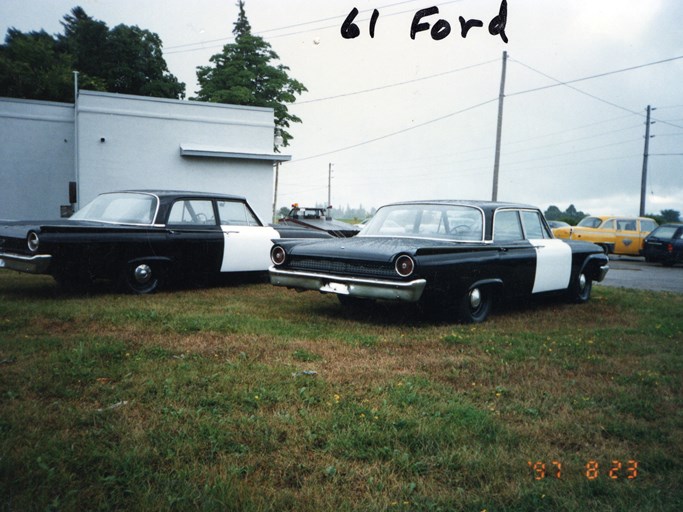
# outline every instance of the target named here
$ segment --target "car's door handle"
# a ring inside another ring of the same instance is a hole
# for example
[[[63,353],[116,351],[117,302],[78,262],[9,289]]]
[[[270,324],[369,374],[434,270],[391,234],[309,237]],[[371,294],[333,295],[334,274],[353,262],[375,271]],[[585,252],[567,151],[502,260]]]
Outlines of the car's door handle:
[[[504,247],[499,247],[498,250],[502,252],[507,252],[508,250],[508,248]]]

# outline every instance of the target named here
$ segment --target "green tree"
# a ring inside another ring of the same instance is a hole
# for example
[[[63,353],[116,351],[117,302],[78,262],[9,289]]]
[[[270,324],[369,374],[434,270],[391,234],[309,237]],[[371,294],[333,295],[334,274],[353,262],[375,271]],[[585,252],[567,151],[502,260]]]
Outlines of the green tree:
[[[554,205],[550,205],[546,211],[544,212],[544,216],[545,216],[547,220],[559,220],[562,215],[562,213],[558,207]]]
[[[10,27],[6,36],[4,45],[0,45],[0,96],[30,99],[38,99],[58,101],[68,101],[73,97],[72,74],[72,60],[69,55],[60,52],[53,37],[44,31],[25,33]]]
[[[645,213],[645,217],[653,218],[658,224],[662,224],[676,222],[681,222],[680,212],[678,210],[668,209],[660,210],[660,214]]]
[[[665,209],[661,210],[660,214],[662,218],[665,223],[670,222],[680,222],[681,220],[679,211],[671,209]]]
[[[79,86],[84,89],[171,98],[184,98],[185,85],[169,72],[162,54],[162,43],[158,35],[135,26],[120,25],[110,30],[104,22],[93,19],[80,7],[75,7],[70,14],[65,15],[62,22],[64,33],[53,37],[43,31],[24,34],[15,29],[9,29],[4,45],[0,45],[0,96],[5,96],[68,102],[73,101],[73,71],[79,71]]]
[[[285,147],[292,138],[287,130],[291,123],[298,123],[302,120],[288,111],[287,105],[296,101],[296,95],[307,90],[303,84],[288,76],[289,68],[282,64],[274,65],[270,63],[280,59],[264,39],[251,33],[251,28],[244,9],[244,2],[240,0],[238,4],[239,10],[238,18],[234,25],[233,32],[235,39],[234,43],[224,45],[222,52],[214,55],[210,58],[211,65],[197,67],[197,77],[200,88],[195,99],[204,101],[273,108],[276,126],[283,138]]]

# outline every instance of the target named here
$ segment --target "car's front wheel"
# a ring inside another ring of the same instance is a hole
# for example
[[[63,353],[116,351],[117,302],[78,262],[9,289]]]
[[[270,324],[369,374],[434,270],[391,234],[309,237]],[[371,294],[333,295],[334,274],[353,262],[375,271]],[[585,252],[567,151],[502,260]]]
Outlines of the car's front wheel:
[[[570,301],[576,303],[585,303],[590,299],[592,287],[592,281],[584,272],[580,272],[574,279],[568,291],[568,296]]]
[[[161,285],[162,281],[162,270],[160,265],[147,262],[134,262],[126,265],[122,272],[122,282],[125,289],[131,293],[140,294],[148,294],[157,291]]]
[[[489,289],[482,287],[474,287],[469,290],[460,298],[459,311],[460,320],[466,323],[481,323],[487,318],[492,306],[492,295]]]

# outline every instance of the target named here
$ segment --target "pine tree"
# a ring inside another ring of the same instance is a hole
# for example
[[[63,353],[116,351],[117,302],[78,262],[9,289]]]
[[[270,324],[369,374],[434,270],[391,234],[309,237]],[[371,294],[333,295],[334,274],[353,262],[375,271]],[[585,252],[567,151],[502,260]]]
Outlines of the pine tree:
[[[307,90],[303,84],[288,76],[289,68],[283,64],[273,65],[270,61],[279,61],[279,56],[263,38],[252,34],[250,25],[245,12],[243,0],[238,3],[239,13],[233,29],[235,41],[224,46],[222,52],[214,55],[210,59],[212,65],[198,67],[197,76],[200,89],[195,100],[274,108],[275,126],[282,135],[285,147],[292,138],[287,130],[291,123],[298,123],[302,120],[288,111],[287,105],[294,102],[297,95]]]

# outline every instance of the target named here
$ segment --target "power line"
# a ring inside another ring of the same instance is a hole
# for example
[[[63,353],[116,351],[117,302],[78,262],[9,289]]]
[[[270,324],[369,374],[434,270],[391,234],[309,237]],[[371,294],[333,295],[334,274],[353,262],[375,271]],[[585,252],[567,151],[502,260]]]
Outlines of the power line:
[[[344,151],[365,145],[385,139],[410,131],[414,130],[454,116],[480,107],[493,102],[497,101],[498,98],[494,98],[449,114],[421,123],[371,139],[362,142],[310,156],[297,159],[294,161],[299,162],[316,158]]]
[[[515,59],[514,62],[523,66],[530,70],[558,83],[546,86],[513,93],[509,96],[519,95],[558,86],[563,85],[577,92],[614,107],[642,117],[646,117],[641,112],[635,111],[604,99],[589,93],[568,84],[576,82],[609,75],[671,61],[683,58],[683,56],[679,56],[650,63],[622,69],[564,82],[559,80]],[[652,120],[674,127],[683,129],[683,127],[657,118],[652,118]]]
[[[568,84],[571,82],[586,80],[590,77],[575,80],[568,82],[564,82],[559,80],[515,59],[514,62],[523,66],[530,70],[558,83],[549,86],[513,93],[509,96],[519,95],[562,85],[582,94],[614,107],[642,117],[645,116],[641,113],[606,100],[581,90]]]
[[[339,28],[345,15],[340,15],[285,26],[258,31],[256,35],[279,31],[329,21],[336,20],[340,23],[282,34],[273,35],[269,38],[273,39],[283,37],[287,37],[317,30],[324,30],[332,28]],[[201,41],[194,43],[189,43],[167,47],[167,54],[183,53],[202,50],[220,46],[213,43],[227,44],[230,41],[234,41],[234,37],[226,37],[217,39]],[[417,1],[418,0],[406,0],[377,7],[377,9],[383,9]],[[407,10],[382,15],[384,18],[414,12],[411,10]],[[441,5],[445,5],[464,1],[462,0],[452,0],[441,2]],[[358,12],[363,13],[370,12],[375,9],[366,9]],[[192,46],[203,45],[197,48],[186,48]],[[206,47],[205,44],[209,44],[213,46]],[[367,19],[357,20],[360,21],[367,21]]]
[[[513,96],[537,91],[555,87],[562,85],[566,85],[620,73],[655,65],[673,61],[683,59],[683,55],[648,63],[597,74],[567,81],[561,81],[544,74],[537,70],[513,58],[513,60],[525,67],[557,82],[557,83],[508,94],[508,96]]]
[[[309,100],[296,102],[295,106],[345,97],[376,91],[399,86],[435,78],[454,73],[470,69],[499,61],[498,59],[494,59],[488,61],[468,66],[447,71],[423,77],[401,82],[397,82],[373,88],[362,90],[331,96]]]

